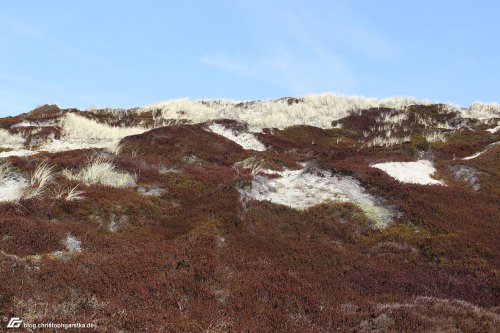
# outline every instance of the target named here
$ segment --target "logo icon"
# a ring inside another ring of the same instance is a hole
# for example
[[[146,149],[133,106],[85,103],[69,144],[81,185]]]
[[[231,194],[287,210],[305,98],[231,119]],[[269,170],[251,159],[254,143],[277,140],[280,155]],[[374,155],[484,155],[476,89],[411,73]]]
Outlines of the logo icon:
[[[9,321],[8,325],[7,323],[7,328],[19,328],[21,326],[22,322],[22,320],[20,318],[16,317],[12,317]]]

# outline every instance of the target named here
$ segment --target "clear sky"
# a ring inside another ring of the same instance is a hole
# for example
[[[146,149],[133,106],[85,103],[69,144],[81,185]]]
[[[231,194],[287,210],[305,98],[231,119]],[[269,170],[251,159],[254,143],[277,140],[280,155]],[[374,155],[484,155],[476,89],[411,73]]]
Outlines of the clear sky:
[[[494,0],[338,0],[323,1],[221,0],[192,1],[112,0],[17,1],[0,0],[0,117],[28,111],[38,105],[48,103],[85,108],[93,106],[133,107],[167,99],[187,97],[196,98],[264,99],[327,91],[376,97],[403,95],[454,103],[465,106],[474,101],[500,102],[500,1]]]

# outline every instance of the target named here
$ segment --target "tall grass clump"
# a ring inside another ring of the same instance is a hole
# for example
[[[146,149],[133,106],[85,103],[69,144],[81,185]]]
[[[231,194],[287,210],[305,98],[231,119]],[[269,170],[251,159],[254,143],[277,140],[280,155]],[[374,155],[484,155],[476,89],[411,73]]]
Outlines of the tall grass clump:
[[[99,142],[116,143],[123,138],[131,135],[140,134],[148,130],[147,128],[138,126],[132,127],[117,127],[106,125],[73,113],[68,113],[62,121],[61,124],[64,132],[65,138],[75,141],[81,141],[89,143],[92,142]]]
[[[58,199],[62,199],[66,201],[73,201],[85,199],[83,198],[84,191],[82,191],[78,190],[78,185],[74,186],[75,187],[59,188],[59,189],[55,194],[55,198]]]
[[[11,163],[7,161],[1,161],[0,164],[0,183],[4,183],[7,180],[11,178],[14,173]]]
[[[18,134],[12,134],[8,132],[8,131],[4,129],[0,129],[0,147],[9,148],[19,148],[23,146],[25,141],[25,138]]]
[[[126,172],[119,171],[113,163],[109,160],[101,157],[97,157],[81,170],[75,173],[69,170],[63,170],[62,173],[68,179],[82,182],[87,185],[101,184],[102,185],[121,188],[134,186],[136,182],[136,177]]]
[[[43,162],[37,166],[29,179],[28,184],[24,191],[23,196],[24,199],[30,199],[34,198],[39,197],[43,194],[47,187],[52,181],[54,177],[54,167],[49,165],[48,162]]]
[[[170,123],[179,120],[185,120],[191,123],[200,123],[218,119],[231,119],[248,124],[251,131],[260,131],[264,128],[284,128],[295,125],[309,125],[324,128],[331,128],[333,120],[339,119],[347,116],[352,112],[378,107],[386,107],[398,109],[403,109],[411,105],[420,104],[430,104],[430,102],[418,100],[411,98],[397,97],[380,100],[357,96],[346,96],[330,93],[306,95],[300,98],[285,98],[272,100],[245,102],[226,100],[190,100],[186,99],[172,100],[149,105],[139,110],[138,112],[159,111],[159,115],[154,121],[160,123]]]
[[[448,139],[447,138],[444,132],[438,131],[434,131],[426,133],[423,135],[426,141],[430,143],[437,142],[444,142]]]
[[[378,136],[366,143],[367,147],[372,147],[377,146],[388,147],[401,144],[402,143],[411,141],[411,137],[410,136],[398,137],[391,137],[389,133],[389,136],[384,137],[380,136]]]
[[[234,167],[238,174],[239,172],[240,174],[240,170],[249,169],[252,175],[257,175],[263,168],[264,160],[260,159],[259,161],[256,156],[252,156],[252,157],[246,159],[235,163]]]
[[[491,103],[489,104],[481,102],[474,102],[469,108],[461,109],[460,112],[463,117],[473,118],[483,120],[500,117],[500,104],[496,103]]]
[[[376,122],[379,123],[391,124],[400,125],[406,120],[408,119],[408,114],[404,113],[393,114],[387,113],[383,113],[383,114],[376,118]]]

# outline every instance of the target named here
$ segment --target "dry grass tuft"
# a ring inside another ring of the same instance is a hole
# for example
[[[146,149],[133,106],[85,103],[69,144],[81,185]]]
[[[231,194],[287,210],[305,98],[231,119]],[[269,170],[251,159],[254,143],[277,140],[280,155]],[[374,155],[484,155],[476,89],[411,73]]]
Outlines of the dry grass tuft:
[[[47,162],[43,162],[37,166],[29,179],[28,185],[23,194],[23,199],[30,199],[40,197],[43,193],[48,185],[50,184],[54,177],[54,166],[50,166]]]
[[[62,173],[65,177],[71,180],[80,181],[87,185],[101,184],[102,185],[121,188],[134,186],[136,183],[136,177],[128,173],[116,170],[116,166],[109,160],[101,157],[97,157],[92,161],[83,169],[76,173],[74,173],[69,170],[63,170]]]
[[[0,145],[1,147],[10,148],[18,148],[22,147],[26,139],[21,136],[21,135],[9,133],[7,130],[3,129],[0,128]]]
[[[0,183],[1,183],[5,182],[8,178],[9,180],[13,174],[14,173],[13,168],[11,163],[7,161],[4,161],[0,162]]]
[[[448,139],[447,138],[444,132],[438,131],[435,131],[424,134],[424,136],[425,140],[430,143],[435,142],[444,142]]]
[[[78,190],[78,185],[77,185],[73,187],[62,188],[64,187],[59,188],[59,189],[55,194],[55,198],[58,199],[62,199],[66,201],[73,201],[80,200],[84,199],[83,194],[86,192]]]
[[[386,132],[386,137],[378,136],[367,142],[367,147],[371,147],[378,146],[388,147],[401,144],[401,143],[411,141],[411,137],[410,136],[400,137],[392,137],[390,136],[390,132]]]
[[[251,174],[254,175],[258,174],[259,171],[261,171],[264,163],[263,159],[259,160],[258,160],[256,156],[252,156],[252,157],[246,159],[235,163],[234,167],[239,174],[239,170],[249,169],[251,170]]]

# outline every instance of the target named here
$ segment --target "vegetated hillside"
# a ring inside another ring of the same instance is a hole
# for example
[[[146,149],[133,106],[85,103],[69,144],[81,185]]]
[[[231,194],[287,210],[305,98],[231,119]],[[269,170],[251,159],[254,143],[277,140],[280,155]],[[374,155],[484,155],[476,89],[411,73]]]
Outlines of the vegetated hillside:
[[[332,95],[315,95],[261,102],[205,101],[171,101],[129,110],[101,109],[82,111],[46,105],[22,115],[0,119],[0,318],[20,317],[24,322],[92,322],[100,331],[127,332],[496,332],[500,331],[500,106],[479,104],[466,108],[409,99],[376,100]]]

